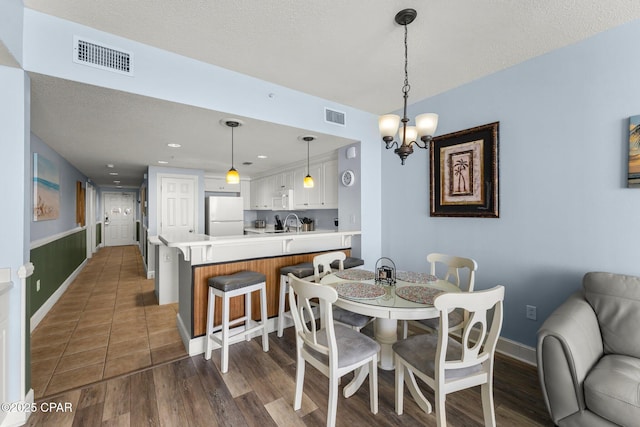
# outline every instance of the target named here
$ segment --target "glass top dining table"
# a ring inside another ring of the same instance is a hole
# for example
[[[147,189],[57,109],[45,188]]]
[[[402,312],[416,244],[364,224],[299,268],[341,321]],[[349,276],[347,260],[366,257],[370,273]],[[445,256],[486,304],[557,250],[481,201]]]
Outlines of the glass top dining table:
[[[381,347],[379,362],[379,368],[386,370],[393,370],[394,366],[392,345],[397,341],[398,329],[397,320],[415,320],[439,317],[438,311],[433,305],[433,298],[443,292],[460,292],[460,288],[450,282],[438,279],[425,273],[397,272],[395,285],[381,285],[375,283],[373,272],[359,269],[350,269],[335,272],[322,277],[320,283],[332,286],[338,291],[338,299],[334,304],[339,307],[357,313],[374,317],[374,337]]]

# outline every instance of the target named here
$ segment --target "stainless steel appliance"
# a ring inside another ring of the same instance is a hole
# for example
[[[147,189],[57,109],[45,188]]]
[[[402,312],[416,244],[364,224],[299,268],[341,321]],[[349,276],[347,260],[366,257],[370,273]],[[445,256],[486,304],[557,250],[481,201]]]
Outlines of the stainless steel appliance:
[[[244,222],[243,199],[240,197],[230,197],[213,196],[205,198],[205,234],[212,236],[221,236],[244,235]]]

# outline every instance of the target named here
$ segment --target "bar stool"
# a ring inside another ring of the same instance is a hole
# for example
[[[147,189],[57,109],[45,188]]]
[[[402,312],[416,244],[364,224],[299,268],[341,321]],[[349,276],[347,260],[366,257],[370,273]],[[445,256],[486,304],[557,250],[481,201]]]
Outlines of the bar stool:
[[[205,360],[210,360],[214,342],[221,346],[221,373],[226,373],[228,369],[228,357],[229,345],[240,341],[244,338],[249,341],[253,332],[262,331],[262,341],[263,351],[268,352],[268,331],[266,326],[267,318],[266,279],[265,274],[246,270],[231,275],[210,277],[208,281],[209,289],[208,298],[207,333]],[[245,295],[245,315],[230,322],[229,303],[231,298],[240,295]],[[252,327],[253,322],[251,314],[251,293],[255,291],[260,291],[261,321],[256,325]],[[214,328],[215,296],[222,298],[222,324]],[[230,326],[245,321],[241,331],[234,331],[234,335],[230,335]],[[221,331],[220,337],[216,336],[217,331]]]
[[[364,260],[360,258],[354,257],[346,257],[346,258],[343,262],[343,266],[344,267],[340,268],[340,260],[335,260],[335,261],[331,263],[331,266],[332,270],[338,270],[354,268],[359,266],[364,265]]]
[[[313,264],[307,262],[280,268],[280,281],[279,302],[277,328],[277,336],[282,338],[283,334],[284,316],[290,317],[291,316],[289,312],[285,312],[285,304],[286,298],[289,288],[289,281],[288,274],[290,273],[299,278],[312,281],[313,279],[314,269]]]

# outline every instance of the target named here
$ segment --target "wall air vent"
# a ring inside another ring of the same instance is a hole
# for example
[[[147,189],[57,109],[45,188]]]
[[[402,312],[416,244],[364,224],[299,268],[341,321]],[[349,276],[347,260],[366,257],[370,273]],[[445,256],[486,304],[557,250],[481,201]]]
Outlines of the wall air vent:
[[[346,125],[346,113],[330,109],[325,107],[325,120],[326,122],[344,126]]]
[[[132,53],[117,49],[103,44],[90,41],[76,36],[74,39],[74,47],[73,58],[74,62],[85,65],[126,75],[133,76],[133,57]]]

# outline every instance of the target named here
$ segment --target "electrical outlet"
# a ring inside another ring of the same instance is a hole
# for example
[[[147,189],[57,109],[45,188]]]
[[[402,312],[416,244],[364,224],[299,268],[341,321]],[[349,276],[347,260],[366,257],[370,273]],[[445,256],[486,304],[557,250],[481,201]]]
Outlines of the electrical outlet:
[[[41,287],[41,284],[39,278],[36,282],[36,291],[39,292]]]
[[[532,320],[536,320],[537,318],[537,310],[536,306],[528,305],[526,305],[526,318]]]

